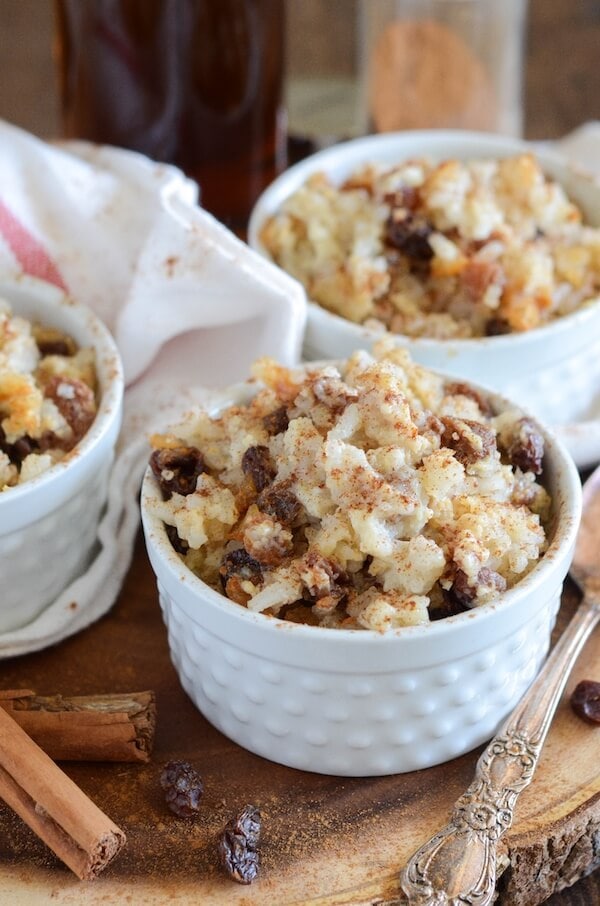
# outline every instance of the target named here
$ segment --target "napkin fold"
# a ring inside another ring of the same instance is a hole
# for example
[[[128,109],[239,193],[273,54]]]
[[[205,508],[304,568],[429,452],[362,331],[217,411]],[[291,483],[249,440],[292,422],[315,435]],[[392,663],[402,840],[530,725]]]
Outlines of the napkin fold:
[[[155,163],[134,152],[81,142],[50,144],[0,120],[0,275],[5,279],[25,274],[49,281],[97,312],[114,335],[123,361],[126,383],[124,421],[111,478],[106,510],[99,527],[97,555],[87,569],[31,624],[0,636],[0,658],[44,648],[80,630],[103,615],[115,601],[129,566],[139,522],[137,495],[149,451],[146,435],[178,420],[185,410],[209,397],[209,388],[222,387],[244,379],[252,362],[261,355],[274,355],[286,365],[299,361],[306,311],[305,293],[301,285],[253,251],[197,204],[197,187],[175,167]],[[74,612],[68,605],[75,599],[80,607]]]

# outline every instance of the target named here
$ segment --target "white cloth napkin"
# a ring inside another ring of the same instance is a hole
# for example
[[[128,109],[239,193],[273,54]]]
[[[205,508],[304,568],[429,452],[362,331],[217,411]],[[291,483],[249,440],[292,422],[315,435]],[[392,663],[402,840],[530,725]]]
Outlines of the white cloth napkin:
[[[43,648],[79,631],[106,613],[115,601],[130,563],[139,522],[137,499],[140,480],[148,455],[147,434],[176,419],[187,408],[210,397],[210,388],[223,387],[246,377],[250,363],[261,354],[271,354],[287,365],[299,360],[305,317],[305,295],[299,284],[252,252],[217,221],[197,206],[196,187],[175,168],[152,162],[132,152],[80,143],[50,145],[0,120],[0,276],[27,273],[55,283],[95,310],[112,330],[123,358],[127,384],[124,424],[114,468],[106,513],[99,529],[99,553],[87,571],[29,626],[0,636],[0,659]],[[587,123],[553,146],[573,163],[600,175],[600,124]],[[75,598],[82,605],[74,615],[67,604]]]
[[[98,533],[99,551],[88,570],[31,624],[0,636],[0,658],[44,648],[89,625],[105,613],[115,601],[129,565],[140,519],[137,502],[140,481],[149,452],[147,434],[177,420],[184,410],[207,397],[208,388],[225,386],[246,378],[251,362],[260,355],[272,354],[287,365],[299,361],[306,309],[303,287],[255,253],[197,204],[197,188],[176,168],[152,162],[136,153],[84,143],[49,144],[0,120],[0,275],[5,278],[25,273],[52,282],[97,312],[114,334],[124,363],[126,384],[124,424],[111,477],[108,505]],[[75,616],[67,605],[74,598],[81,604]]]

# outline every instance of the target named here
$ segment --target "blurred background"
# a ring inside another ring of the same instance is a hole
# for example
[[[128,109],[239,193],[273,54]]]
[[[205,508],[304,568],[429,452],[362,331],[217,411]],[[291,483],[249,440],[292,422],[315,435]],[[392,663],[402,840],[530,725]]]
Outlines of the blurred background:
[[[598,73],[600,54],[600,0],[529,0],[525,39],[524,90],[524,135],[529,138],[550,138],[559,136],[587,120],[600,118],[600,97]],[[60,131],[56,82],[52,57],[53,5],[51,0],[0,0],[0,116],[43,137],[57,136]],[[293,0],[287,4],[288,72],[292,82],[309,68],[338,77],[351,76],[354,59],[357,0]]]

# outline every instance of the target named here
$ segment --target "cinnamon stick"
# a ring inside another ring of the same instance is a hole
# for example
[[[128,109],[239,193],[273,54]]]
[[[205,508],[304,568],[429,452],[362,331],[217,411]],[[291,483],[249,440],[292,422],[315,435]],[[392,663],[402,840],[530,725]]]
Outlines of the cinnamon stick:
[[[125,835],[42,750],[9,715],[0,707],[0,796],[34,831],[80,879],[88,880],[96,877],[116,855],[125,843]]]
[[[152,750],[156,720],[155,693],[148,691],[131,693],[68,697],[59,695],[38,697],[32,690],[0,690],[0,705],[53,760],[109,761],[114,762],[148,762]]]

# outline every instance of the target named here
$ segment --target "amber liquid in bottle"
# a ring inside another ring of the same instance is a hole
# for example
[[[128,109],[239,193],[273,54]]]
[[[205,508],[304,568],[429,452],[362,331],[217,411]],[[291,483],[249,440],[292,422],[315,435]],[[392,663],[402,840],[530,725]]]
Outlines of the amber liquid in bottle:
[[[200,184],[202,205],[233,228],[242,229],[258,193],[283,169],[286,163],[285,115],[282,107],[284,0],[56,0],[56,48],[64,136],[117,145],[141,152],[156,160],[175,164]]]

